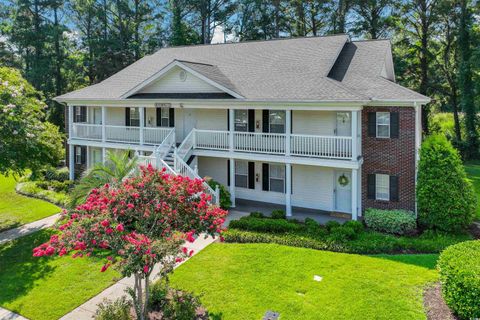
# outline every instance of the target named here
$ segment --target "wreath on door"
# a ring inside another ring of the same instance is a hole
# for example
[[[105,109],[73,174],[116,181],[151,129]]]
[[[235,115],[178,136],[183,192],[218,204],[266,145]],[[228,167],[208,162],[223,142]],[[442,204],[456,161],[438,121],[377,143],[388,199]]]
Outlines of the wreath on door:
[[[343,187],[347,186],[349,184],[349,180],[348,177],[343,174],[338,178],[338,183]]]

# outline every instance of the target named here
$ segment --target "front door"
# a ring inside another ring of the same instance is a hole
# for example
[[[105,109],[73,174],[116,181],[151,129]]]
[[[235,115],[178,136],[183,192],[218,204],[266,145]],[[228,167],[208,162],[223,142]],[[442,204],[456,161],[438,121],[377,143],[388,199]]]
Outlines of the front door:
[[[336,135],[339,136],[351,136],[351,113],[349,112],[337,112],[336,117]]]
[[[188,134],[192,131],[193,127],[194,129],[196,124],[195,115],[195,110],[193,109],[184,109],[183,115],[184,113],[183,124],[183,135],[184,139],[186,138]]]
[[[102,114],[101,109],[100,107],[97,107],[93,108],[93,123],[96,124],[102,124]]]
[[[344,170],[340,171],[336,171],[335,180],[335,210],[339,212],[351,213],[351,196],[352,191],[351,180],[351,172]]]

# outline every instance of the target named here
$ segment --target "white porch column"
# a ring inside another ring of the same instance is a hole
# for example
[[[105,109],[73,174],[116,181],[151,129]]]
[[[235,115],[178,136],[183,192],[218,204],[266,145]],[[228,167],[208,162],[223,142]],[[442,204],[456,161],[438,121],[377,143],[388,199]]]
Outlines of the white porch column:
[[[286,112],[286,116],[285,121],[286,121],[285,125],[286,137],[285,152],[286,156],[289,156],[291,151],[291,110],[287,109]]]
[[[229,148],[230,152],[233,152],[234,146],[234,126],[235,122],[234,115],[234,109],[230,109],[228,110],[229,114]]]
[[[231,207],[235,208],[235,162],[233,158],[230,158],[230,173],[229,171],[230,179],[230,187],[231,203],[232,203]]]
[[[351,121],[352,141],[352,161],[356,161],[358,158],[358,135],[359,137],[358,128],[358,112],[360,111],[352,111],[351,114],[352,114]]]
[[[102,149],[102,162],[105,163],[106,159],[106,149],[104,146]]]
[[[68,138],[70,139],[72,138],[73,130],[73,120],[74,114],[73,116],[74,111],[74,107],[72,105],[68,105]]]
[[[106,108],[107,107],[103,106],[101,108],[101,116],[102,134],[102,142],[105,142],[106,140]]]
[[[292,214],[291,196],[292,190],[291,188],[292,184],[291,167],[291,163],[287,163],[286,165],[286,169],[285,173],[286,177],[286,216],[291,218]]]
[[[75,179],[74,166],[74,147],[70,142],[68,146],[69,148],[69,178],[70,180],[74,180]]]
[[[143,145],[144,143],[144,136],[145,118],[145,107],[139,107],[140,127],[140,132],[139,137],[140,141],[140,145]]]
[[[358,218],[358,169],[352,169],[351,189],[352,191],[351,199],[352,215],[352,220],[357,220]]]
[[[88,146],[86,146],[86,165],[87,169],[89,169],[91,164],[90,161],[90,147]]]

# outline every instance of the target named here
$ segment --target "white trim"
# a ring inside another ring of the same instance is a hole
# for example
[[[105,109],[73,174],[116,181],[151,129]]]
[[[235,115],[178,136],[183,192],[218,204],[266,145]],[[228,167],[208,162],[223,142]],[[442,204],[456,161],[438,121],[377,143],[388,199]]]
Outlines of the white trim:
[[[220,84],[208,78],[187,66],[180,61],[174,60],[166,66],[145,80],[128,91],[119,98],[124,99],[136,93],[153,82],[159,79],[163,75],[175,67],[179,67],[190,73],[211,85],[229,94],[238,99],[244,99],[244,97],[232,90],[227,88]]]
[[[376,122],[375,120],[376,130],[376,136],[374,137],[381,139],[390,139],[391,137],[391,113],[389,112],[375,112]],[[379,126],[388,126],[388,135],[386,136],[379,136]],[[378,123],[379,114],[389,115],[388,116],[388,124],[383,123],[381,124]]]
[[[235,164],[235,160],[232,158],[229,159],[230,163],[230,173],[229,171],[230,179],[230,190],[231,207],[235,207]]]
[[[352,192],[351,198],[352,218],[352,220],[357,220],[358,218],[358,173],[359,169],[352,169],[351,176],[351,194]]]
[[[115,149],[128,150],[135,150],[152,152],[156,149],[156,145],[144,145],[125,143],[118,143],[106,142],[91,140],[70,139],[66,142],[70,145],[76,145],[96,147],[103,148]]]

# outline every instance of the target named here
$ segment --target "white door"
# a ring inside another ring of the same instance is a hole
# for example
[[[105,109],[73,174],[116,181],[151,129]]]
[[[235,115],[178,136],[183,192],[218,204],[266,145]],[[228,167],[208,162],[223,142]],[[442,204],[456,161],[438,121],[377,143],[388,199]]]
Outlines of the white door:
[[[335,210],[339,212],[351,213],[351,198],[352,194],[351,177],[351,172],[344,170],[346,171],[336,171],[335,178]]]
[[[336,135],[339,136],[351,136],[351,113],[349,112],[337,112],[336,115]]]
[[[93,108],[93,123],[96,124],[102,124],[102,114],[101,109],[100,107],[97,107]]]
[[[196,125],[195,114],[195,110],[193,109],[184,109],[183,112],[183,134],[184,140],[187,136],[192,130]]]
[[[102,161],[102,150],[100,149],[95,149],[91,148],[92,152],[92,164],[101,163]]]

